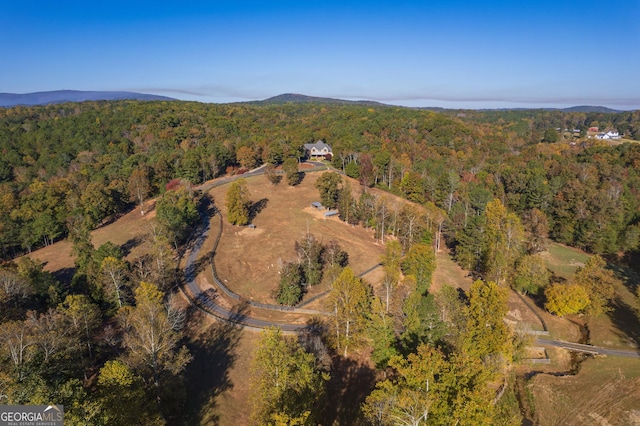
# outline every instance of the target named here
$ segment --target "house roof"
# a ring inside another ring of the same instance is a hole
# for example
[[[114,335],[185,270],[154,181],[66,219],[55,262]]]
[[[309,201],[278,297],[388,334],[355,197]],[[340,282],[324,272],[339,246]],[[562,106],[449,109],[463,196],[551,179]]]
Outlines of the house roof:
[[[304,144],[304,148],[307,150],[312,150],[314,147],[317,151],[321,151],[326,148],[329,151],[331,151],[331,147],[323,141],[321,140],[316,141],[318,142],[312,143]]]

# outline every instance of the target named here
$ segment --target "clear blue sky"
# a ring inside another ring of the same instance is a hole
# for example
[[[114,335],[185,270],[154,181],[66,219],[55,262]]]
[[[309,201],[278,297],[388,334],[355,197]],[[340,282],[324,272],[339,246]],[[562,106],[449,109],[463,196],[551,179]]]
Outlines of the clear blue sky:
[[[470,1],[312,1],[186,1],[54,1],[6,0],[0,7],[0,92],[22,93],[63,89],[139,91],[204,102],[226,102],[262,99],[286,92],[349,99],[368,99],[400,105],[483,108],[488,107],[560,107],[588,104],[624,109],[640,109],[640,0]]]

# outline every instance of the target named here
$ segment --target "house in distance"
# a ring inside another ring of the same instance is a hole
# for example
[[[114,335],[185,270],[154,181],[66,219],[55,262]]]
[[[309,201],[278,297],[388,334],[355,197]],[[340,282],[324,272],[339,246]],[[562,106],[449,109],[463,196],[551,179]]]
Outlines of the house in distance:
[[[318,142],[304,144],[304,148],[306,153],[307,158],[313,160],[324,159],[330,161],[332,158],[333,154],[330,146],[321,140],[316,141]]]

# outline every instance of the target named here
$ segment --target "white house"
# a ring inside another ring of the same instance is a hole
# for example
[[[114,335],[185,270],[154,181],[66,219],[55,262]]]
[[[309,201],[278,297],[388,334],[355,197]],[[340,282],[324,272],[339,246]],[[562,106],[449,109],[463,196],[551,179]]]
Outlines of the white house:
[[[596,136],[597,139],[601,139],[605,140],[610,139],[620,139],[621,137],[618,132],[609,131],[605,133],[601,133]]]
[[[304,148],[306,152],[307,157],[311,159],[315,159],[322,158],[327,160],[331,160],[333,155],[332,151],[330,146],[321,140],[316,141],[318,142],[312,143],[304,144]]]

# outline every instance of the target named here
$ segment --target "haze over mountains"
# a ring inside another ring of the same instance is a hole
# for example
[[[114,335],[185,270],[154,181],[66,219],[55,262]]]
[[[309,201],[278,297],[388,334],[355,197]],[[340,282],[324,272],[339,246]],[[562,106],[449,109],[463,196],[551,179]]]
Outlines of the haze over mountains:
[[[42,105],[58,103],[106,100],[123,100],[127,99],[136,100],[176,100],[173,98],[149,94],[121,91],[87,91],[65,90],[50,91],[21,94],[7,93],[0,93],[0,107],[10,107],[20,105],[24,105],[28,106],[35,105]]]
[[[57,91],[50,91],[21,94],[7,93],[0,93],[0,107],[11,107],[21,105],[29,106],[36,105],[43,105],[59,103],[108,100],[135,100],[150,101],[159,100],[170,101],[178,99],[157,95],[123,91],[93,91],[59,90]],[[354,105],[387,106],[391,105],[369,100],[350,100],[322,97],[317,97],[291,93],[287,93],[257,101],[250,101],[246,103],[257,104],[303,103],[314,103]],[[593,106],[583,105],[566,108],[499,108],[503,109],[534,109],[557,110],[568,112],[582,112],[613,113],[621,111],[601,106]],[[448,108],[428,107],[423,109],[436,110],[444,110]]]

